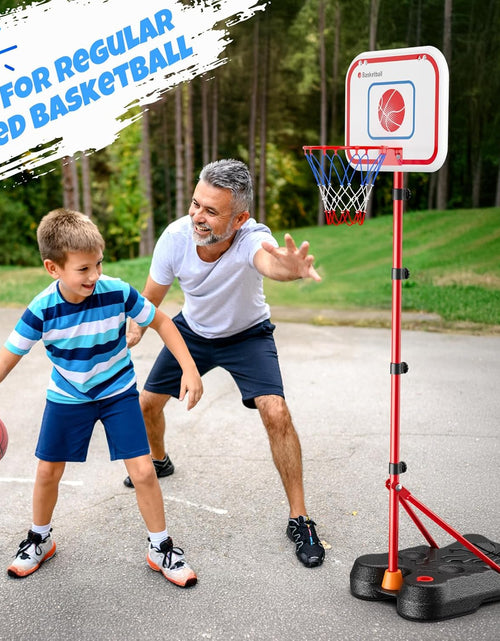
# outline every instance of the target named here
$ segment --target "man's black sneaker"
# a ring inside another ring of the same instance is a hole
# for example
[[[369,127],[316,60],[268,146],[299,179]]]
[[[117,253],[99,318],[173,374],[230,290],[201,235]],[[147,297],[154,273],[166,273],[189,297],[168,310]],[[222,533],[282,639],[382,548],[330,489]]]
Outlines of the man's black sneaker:
[[[301,562],[308,567],[313,567],[321,565],[324,559],[325,551],[317,536],[315,529],[315,522],[309,519],[309,517],[300,516],[296,519],[289,519],[287,530],[287,536],[296,544],[296,555]]]
[[[153,463],[155,468],[157,477],[159,478],[169,476],[174,473],[175,468],[168,455],[161,461],[153,459]],[[134,488],[132,481],[128,475],[123,482],[125,486],[130,488]]]

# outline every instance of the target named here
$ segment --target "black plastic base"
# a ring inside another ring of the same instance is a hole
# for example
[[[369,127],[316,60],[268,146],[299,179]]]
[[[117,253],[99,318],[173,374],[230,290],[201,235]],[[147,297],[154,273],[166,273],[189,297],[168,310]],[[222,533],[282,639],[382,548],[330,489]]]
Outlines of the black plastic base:
[[[397,599],[397,613],[407,619],[425,621],[451,618],[475,612],[483,603],[500,600],[500,573],[490,567],[461,544],[455,542],[446,547],[436,549],[425,545],[398,551],[398,564],[403,576],[403,585],[398,592],[384,591],[381,586],[385,571],[388,566],[388,554],[370,554],[359,557],[354,563],[350,576],[350,591],[355,597],[366,600],[384,600]],[[481,535],[471,534],[463,536],[496,563],[500,564],[500,544],[493,542]]]

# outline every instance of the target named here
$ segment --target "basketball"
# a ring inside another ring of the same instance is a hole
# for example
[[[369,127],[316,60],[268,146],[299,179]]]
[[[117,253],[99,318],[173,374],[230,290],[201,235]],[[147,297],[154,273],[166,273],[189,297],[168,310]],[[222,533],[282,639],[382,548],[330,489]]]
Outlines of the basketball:
[[[402,96],[396,89],[385,91],[380,99],[378,107],[378,115],[380,123],[385,130],[389,132],[394,132],[402,125],[405,114],[405,104]]]
[[[8,445],[8,434],[7,429],[4,423],[3,423],[0,418],[0,460],[5,455]]]

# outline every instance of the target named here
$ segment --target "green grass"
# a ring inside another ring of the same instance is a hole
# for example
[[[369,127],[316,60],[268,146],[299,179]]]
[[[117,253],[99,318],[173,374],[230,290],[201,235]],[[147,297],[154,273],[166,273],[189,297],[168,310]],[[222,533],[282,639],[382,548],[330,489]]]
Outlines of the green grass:
[[[18,307],[27,306],[34,296],[48,286],[52,280],[43,267],[35,268],[31,267],[27,268],[22,267],[0,266],[0,306]],[[104,262],[104,273],[110,276],[119,277],[128,282],[141,292],[147,278],[150,264],[150,256],[131,260],[125,260],[112,263]],[[180,302],[184,299],[177,283],[174,284],[169,292],[169,299]]]
[[[403,265],[410,270],[410,279],[403,282],[402,309],[437,313],[446,321],[462,321],[486,324],[500,324],[500,208],[475,210],[460,210],[441,212],[407,212],[403,217]],[[363,308],[390,309],[392,297],[392,215],[365,221],[364,226],[326,226],[292,230],[297,244],[307,239],[316,258],[316,266],[323,279],[321,283],[302,281],[287,283],[265,282],[265,289],[270,305],[313,308],[354,309]],[[24,305],[51,280],[41,269],[0,267],[0,305]],[[148,275],[149,257],[105,264],[105,273],[123,278],[140,290]],[[176,283],[169,294],[170,299],[181,301],[182,295]],[[276,237],[282,245],[283,233],[278,232]]]
[[[441,212],[408,212],[403,217],[403,265],[410,270],[410,279],[403,281],[402,305],[404,310],[432,312],[439,314],[445,321],[466,321],[490,324],[500,324],[500,208],[475,210],[460,210]],[[392,298],[391,270],[392,266],[393,216],[385,216],[368,221],[362,226],[329,226],[295,230],[293,235],[297,243],[306,239],[310,241],[312,253],[316,256],[316,266],[323,279],[321,283],[302,281],[284,284],[271,282],[266,284],[267,299],[273,304],[346,309],[364,308],[390,309]]]

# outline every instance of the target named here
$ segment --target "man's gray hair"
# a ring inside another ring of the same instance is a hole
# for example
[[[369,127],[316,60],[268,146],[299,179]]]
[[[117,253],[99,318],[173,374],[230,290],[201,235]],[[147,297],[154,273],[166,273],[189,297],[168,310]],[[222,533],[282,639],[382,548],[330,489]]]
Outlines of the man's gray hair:
[[[240,161],[233,159],[222,159],[206,165],[200,173],[199,179],[217,188],[229,189],[232,193],[232,204],[233,214],[238,214],[244,211],[250,211],[252,206],[253,198],[253,194],[252,179],[248,168],[246,164]]]

